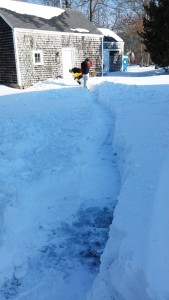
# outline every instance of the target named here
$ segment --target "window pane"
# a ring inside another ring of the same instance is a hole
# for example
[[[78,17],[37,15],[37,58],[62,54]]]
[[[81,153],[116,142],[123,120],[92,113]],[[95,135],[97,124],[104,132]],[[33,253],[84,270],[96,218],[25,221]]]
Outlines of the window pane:
[[[40,63],[41,61],[40,57],[40,53],[35,53],[35,63]]]
[[[37,51],[37,53],[35,50],[33,56],[34,54],[34,64],[43,64],[43,60],[42,53],[41,51]]]

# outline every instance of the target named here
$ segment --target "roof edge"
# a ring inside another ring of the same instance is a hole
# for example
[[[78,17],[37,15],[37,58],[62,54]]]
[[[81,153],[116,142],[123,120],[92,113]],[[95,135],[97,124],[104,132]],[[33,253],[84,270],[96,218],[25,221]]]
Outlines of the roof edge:
[[[105,36],[114,38],[117,42],[124,42],[123,39],[122,39],[112,30],[108,28],[98,28],[99,31]]]
[[[103,34],[99,34],[85,33],[80,32],[80,33],[71,32],[67,32],[53,31],[42,30],[34,29],[18,28],[16,27],[12,29],[16,32],[31,32],[45,34],[49,34],[53,35],[51,34],[58,35],[70,35],[79,36],[94,37],[98,37],[102,38],[104,36]]]
[[[2,15],[0,11],[0,16],[9,26],[13,31],[14,28],[8,20],[7,21],[3,14]]]

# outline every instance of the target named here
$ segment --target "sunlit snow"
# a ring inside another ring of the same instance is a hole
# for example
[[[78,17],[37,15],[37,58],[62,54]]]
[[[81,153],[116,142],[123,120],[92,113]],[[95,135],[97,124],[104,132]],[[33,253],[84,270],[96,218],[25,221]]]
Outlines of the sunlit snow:
[[[112,37],[114,39],[119,42],[123,42],[123,41],[116,33],[111,30],[107,28],[98,28],[104,36],[108,37]]]
[[[0,0],[0,8],[4,8],[15,12],[21,14],[27,14],[32,15],[46,19],[50,19],[53,17],[58,16],[64,12],[65,10],[62,9],[58,7],[54,7],[42,5],[39,6],[38,4],[22,2],[21,3],[20,1],[18,6],[18,1],[10,0]]]
[[[90,31],[82,28],[76,28],[74,29],[70,28],[71,31],[86,32],[88,32]]]
[[[0,85],[0,249],[0,300],[108,300],[167,300],[169,296],[168,280],[169,276],[169,241],[168,236],[169,220],[168,216],[169,146],[169,77],[162,69],[130,67],[127,72],[115,72],[106,77],[89,77],[88,90],[80,86],[73,80],[53,79],[38,83],[26,90],[18,90]]]

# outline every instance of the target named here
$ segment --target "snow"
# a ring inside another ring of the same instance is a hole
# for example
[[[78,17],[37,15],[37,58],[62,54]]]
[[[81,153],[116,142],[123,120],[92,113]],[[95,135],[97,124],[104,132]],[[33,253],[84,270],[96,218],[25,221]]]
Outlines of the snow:
[[[12,0],[0,0],[0,8],[4,8],[15,12],[21,14],[27,14],[32,15],[46,19],[50,19],[53,17],[58,16],[64,12],[64,10],[60,8],[56,7],[47,6],[43,5],[34,4],[32,3],[20,2]]]
[[[0,86],[0,237],[0,300],[56,300],[111,300],[167,300],[169,296],[168,280],[169,276],[169,241],[168,236],[169,220],[168,216],[169,172],[169,77],[162,69],[156,70],[152,67],[129,67],[127,72],[115,72],[106,77],[89,77],[88,90],[77,84],[75,80],[52,79],[40,82],[24,91]]]
[[[107,28],[98,28],[98,31],[99,29],[104,36],[115,38],[114,39],[118,42],[123,42],[123,41],[116,33],[111,30]]]
[[[71,29],[71,28],[69,29],[73,31],[84,32],[88,32],[90,31],[85,29],[79,28]]]

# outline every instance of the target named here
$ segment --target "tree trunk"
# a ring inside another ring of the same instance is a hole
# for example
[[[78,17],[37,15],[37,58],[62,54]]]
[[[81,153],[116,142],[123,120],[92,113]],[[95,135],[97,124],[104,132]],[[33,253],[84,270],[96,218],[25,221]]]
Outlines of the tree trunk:
[[[92,0],[90,0],[89,5],[90,5],[89,9],[89,13],[90,15],[89,19],[92,23],[93,14],[92,7]]]
[[[143,67],[144,63],[143,54],[143,44],[141,42],[141,52],[140,50],[141,54],[141,62],[140,66]]]

